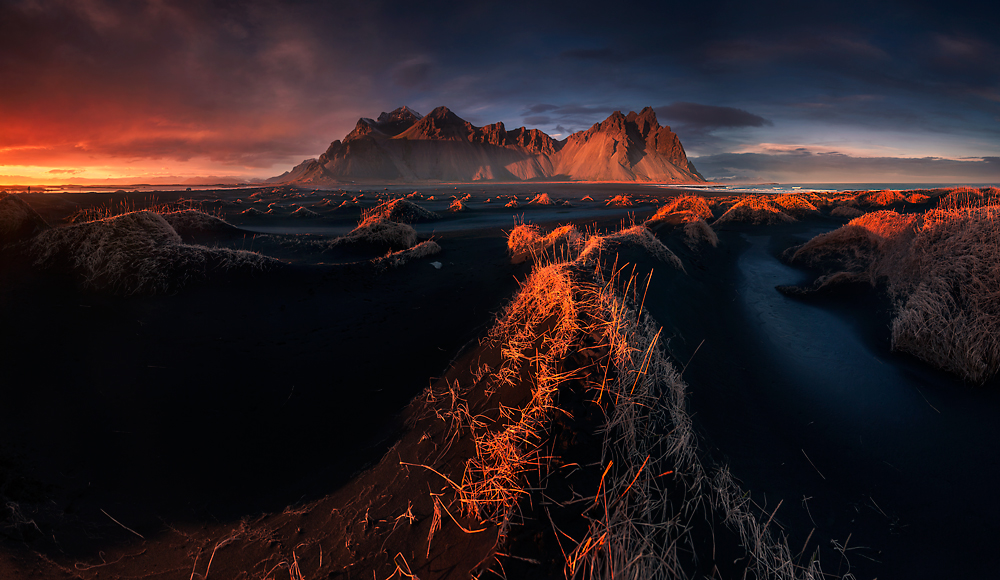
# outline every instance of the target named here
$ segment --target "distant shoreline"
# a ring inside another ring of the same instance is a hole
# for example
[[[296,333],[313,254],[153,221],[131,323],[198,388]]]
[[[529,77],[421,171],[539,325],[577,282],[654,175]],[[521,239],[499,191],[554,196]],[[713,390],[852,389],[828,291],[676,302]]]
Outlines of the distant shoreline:
[[[95,193],[102,194],[123,192],[128,193],[261,189],[279,187],[291,187],[304,190],[333,191],[412,190],[454,187],[464,189],[559,187],[623,186],[627,187],[727,192],[732,193],[784,193],[802,191],[931,190],[964,187],[977,187],[998,186],[1000,183],[985,183],[865,182],[821,182],[799,183],[766,182],[728,183],[713,182],[701,183],[662,183],[619,181],[543,181],[427,182],[390,182],[348,183],[308,186],[297,184],[219,183],[202,185],[180,184],[152,184],[102,185],[80,184],[42,185],[0,185],[0,192],[17,193],[31,192],[36,193]]]

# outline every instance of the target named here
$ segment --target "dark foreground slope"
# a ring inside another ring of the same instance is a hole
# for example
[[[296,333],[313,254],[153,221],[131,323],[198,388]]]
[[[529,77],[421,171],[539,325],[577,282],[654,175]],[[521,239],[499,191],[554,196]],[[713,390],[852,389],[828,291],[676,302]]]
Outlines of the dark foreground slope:
[[[658,467],[655,450],[605,455],[600,427],[615,408],[594,405],[585,388],[603,391],[604,374],[587,386],[585,369],[609,351],[588,332],[555,377],[566,371],[551,429],[523,474],[530,490],[546,489],[518,507],[503,548],[497,548],[502,511],[472,519],[456,489],[423,464],[465,487],[464,458],[443,452],[479,449],[458,433],[484,432],[472,422],[454,432],[434,413],[461,418],[461,397],[473,417],[485,410],[486,390],[471,389],[500,359],[474,341],[458,361],[448,364],[469,340],[482,338],[531,266],[510,264],[502,229],[449,229],[512,217],[476,195],[467,210],[418,226],[422,239],[433,231],[441,253],[394,268],[375,268],[359,254],[351,264],[330,265],[332,254],[311,255],[321,236],[257,238],[255,243],[294,262],[276,270],[209,276],[167,295],[123,297],[62,286],[68,278],[27,269],[4,279],[2,364],[18,381],[4,384],[2,482],[0,573],[43,578],[339,577],[417,573],[421,577],[442,577],[486,563],[512,577],[553,577],[572,560],[580,571],[613,544],[602,541],[602,522],[640,489],[687,493],[694,487],[665,485],[678,466]],[[771,538],[787,537],[793,574],[818,563],[830,575],[887,578],[989,576],[993,566],[988,540],[1000,534],[991,489],[996,477],[996,384],[974,389],[907,356],[888,351],[889,306],[864,284],[806,301],[777,293],[775,285],[802,284],[809,274],[781,265],[779,254],[845,222],[820,202],[787,225],[717,224],[718,246],[697,219],[706,209],[688,200],[650,223],[684,268],[619,243],[601,250],[620,275],[616,287],[663,329],[655,340],[688,388],[684,404],[701,445],[699,458],[713,481],[726,465],[753,502],[739,504]],[[688,535],[679,560],[705,576],[739,577],[757,561],[739,550],[764,536],[738,537],[723,519],[695,510],[714,532]],[[297,223],[288,204],[325,203],[341,194],[283,191],[255,197],[271,216],[244,218],[258,230]],[[598,227],[617,230],[625,210],[607,207],[594,189],[598,201],[554,208],[523,205],[524,215],[560,220],[606,210]],[[710,220],[739,205],[745,219],[767,221],[775,207],[709,199]],[[198,242],[238,248],[243,235],[216,231]],[[638,368],[623,375],[638,384],[648,349],[640,344],[631,355]],[[503,400],[509,420],[529,394],[515,389]],[[538,245],[552,257],[574,236],[564,231],[553,246]],[[410,407],[407,426],[399,414],[430,383],[432,387]],[[57,216],[61,202],[51,197],[47,219]],[[373,192],[353,196],[369,211]],[[653,205],[640,205],[636,218],[653,214]],[[298,227],[343,227],[337,220]],[[681,431],[652,432],[665,442]],[[450,200],[426,203],[444,213]],[[538,384],[529,372],[520,387]],[[539,225],[544,235],[559,221]]]
[[[110,517],[145,537],[155,537],[167,522],[227,520],[268,511],[329,492],[386,449],[398,432],[397,412],[470,341],[477,338],[515,288],[519,267],[509,266],[500,232],[454,234],[452,249],[435,256],[446,263],[478,263],[483,268],[433,268],[427,259],[408,267],[378,271],[362,263],[323,267],[288,266],[270,272],[215,276],[169,295],[123,296],[77,290],[64,276],[6,269],[0,296],[2,324],[2,365],[9,380],[4,383],[2,473],[4,499],[11,511],[3,520],[5,535],[36,551],[84,559],[132,535]]]

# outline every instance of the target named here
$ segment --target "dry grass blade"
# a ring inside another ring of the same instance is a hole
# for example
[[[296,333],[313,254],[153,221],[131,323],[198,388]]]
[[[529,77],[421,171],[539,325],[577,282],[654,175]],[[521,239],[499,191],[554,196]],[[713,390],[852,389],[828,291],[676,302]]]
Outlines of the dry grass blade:
[[[442,524],[440,499],[436,496],[432,495],[433,512],[432,521],[427,539],[427,549],[425,558],[429,559],[430,557],[431,543],[436,532],[441,529]]]

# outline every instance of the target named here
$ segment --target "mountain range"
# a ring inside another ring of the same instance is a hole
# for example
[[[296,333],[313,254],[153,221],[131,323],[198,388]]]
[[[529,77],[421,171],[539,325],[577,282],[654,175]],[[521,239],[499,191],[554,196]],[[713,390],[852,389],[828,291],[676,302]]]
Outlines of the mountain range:
[[[438,107],[424,117],[405,106],[375,118],[361,118],[354,129],[342,140],[335,140],[318,159],[307,159],[289,171],[267,182],[303,185],[327,185],[351,182],[408,182],[441,181],[445,182],[547,180],[694,183],[706,181],[688,159],[677,135],[667,126],[660,126],[651,106],[624,116],[619,110],[587,130],[574,133],[562,140],[556,140],[540,130],[521,128],[507,131],[502,122],[477,128],[445,107]]]

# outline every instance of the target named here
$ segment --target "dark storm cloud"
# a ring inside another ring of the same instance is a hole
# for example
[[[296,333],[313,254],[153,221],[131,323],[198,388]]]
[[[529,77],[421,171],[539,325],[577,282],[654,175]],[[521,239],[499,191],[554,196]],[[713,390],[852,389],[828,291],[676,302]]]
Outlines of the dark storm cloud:
[[[804,133],[853,127],[969,136],[990,156],[1000,151],[995,126],[1000,113],[1000,50],[995,31],[998,6],[958,2],[826,0],[806,3],[765,2],[747,3],[644,1],[608,6],[604,1],[483,3],[436,0],[425,2],[330,2],[314,0],[134,0],[13,0],[0,4],[0,120],[0,164],[47,159],[47,169],[69,167],[58,155],[82,163],[88,158],[205,159],[248,167],[291,164],[320,153],[330,141],[344,137],[359,119],[406,104],[424,113],[441,104],[480,124],[502,120],[510,126],[523,123],[563,134],[590,126],[612,113],[672,102],[657,109],[662,122],[672,124],[689,151],[721,153],[768,139],[762,134],[801,126]]]
[[[562,105],[538,104],[527,107],[521,115],[525,115],[545,113],[554,116],[587,116],[604,115],[605,117],[614,110],[606,106],[584,105],[573,103]]]
[[[525,115],[530,114],[539,114],[544,113],[558,109],[559,107],[556,105],[542,103],[538,104],[532,105],[526,108]]]
[[[654,108],[661,124],[669,125],[678,135],[689,152],[705,155],[728,151],[739,147],[742,143],[752,142],[754,134],[753,129],[774,126],[773,121],[740,108],[711,105],[689,102],[676,102],[669,105]]]
[[[542,115],[536,116],[527,116],[522,119],[526,125],[531,125],[535,126],[542,125],[549,125],[553,123],[551,117]]]
[[[676,102],[669,105],[654,108],[659,119],[678,123],[691,128],[706,129],[746,127],[758,127],[774,125],[771,121],[762,117],[741,109],[730,107],[707,105],[688,102]]]
[[[627,108],[611,106],[583,105],[575,103],[562,105],[540,104],[529,106],[522,112],[521,120],[527,127],[539,127],[548,129],[565,136],[575,131],[572,127],[589,127],[595,123],[603,121],[615,110],[623,110],[627,113]]]
[[[560,57],[569,59],[590,60],[618,60],[619,57],[610,48],[604,48],[600,49],[576,49],[566,50],[560,53]]]

